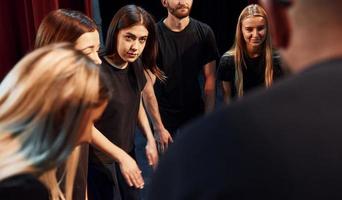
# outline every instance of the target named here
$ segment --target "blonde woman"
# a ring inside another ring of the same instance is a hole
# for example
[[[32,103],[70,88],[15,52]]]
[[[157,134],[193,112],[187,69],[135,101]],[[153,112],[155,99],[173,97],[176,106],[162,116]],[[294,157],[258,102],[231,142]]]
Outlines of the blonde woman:
[[[44,199],[55,198],[49,194],[59,193],[57,199],[65,199],[65,195],[60,191],[57,184],[44,186],[37,178],[47,171],[55,168],[65,161],[76,145],[89,141],[91,137],[92,123],[100,117],[107,104],[109,93],[100,74],[98,66],[80,51],[75,50],[73,45],[64,43],[49,46],[38,49],[30,53],[18,62],[5,78],[0,86],[0,199]],[[70,178],[72,180],[76,170],[77,160],[73,160],[68,167]],[[66,199],[70,199],[74,181],[66,181]]]
[[[267,17],[265,10],[260,6],[256,4],[251,4],[244,8],[239,16],[236,29],[235,40],[233,47],[221,57],[218,72],[218,80],[220,80],[222,84],[224,103],[228,104],[232,97],[241,97],[247,92],[259,86],[271,87],[274,79],[282,75],[279,59],[274,54],[271,43]]]

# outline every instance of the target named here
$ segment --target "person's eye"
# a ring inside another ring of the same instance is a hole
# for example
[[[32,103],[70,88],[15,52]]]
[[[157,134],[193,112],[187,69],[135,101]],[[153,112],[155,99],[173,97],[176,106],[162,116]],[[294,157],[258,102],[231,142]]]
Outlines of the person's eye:
[[[258,31],[262,31],[266,28],[263,26],[259,27],[258,26]]]
[[[147,38],[145,36],[144,38],[140,38],[139,41],[139,42],[143,44],[144,43],[146,42]]]
[[[135,39],[133,36],[129,35],[125,36],[125,38],[127,41],[131,41]]]
[[[251,28],[246,28],[244,29],[248,32],[252,32],[254,30]]]
[[[86,55],[89,55],[93,52],[90,50],[85,50],[82,52]]]

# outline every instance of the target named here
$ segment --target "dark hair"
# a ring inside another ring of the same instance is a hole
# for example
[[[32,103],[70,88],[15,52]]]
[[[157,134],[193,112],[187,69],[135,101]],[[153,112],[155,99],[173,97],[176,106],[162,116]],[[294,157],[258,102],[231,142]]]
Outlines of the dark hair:
[[[57,9],[59,10],[54,10],[49,13],[42,21],[38,29],[35,42],[35,49],[52,43],[59,42],[69,42],[73,43],[83,34],[87,32],[92,32],[98,29],[94,21],[81,12],[73,10],[61,9]]]
[[[155,22],[153,18],[147,11],[140,7],[135,5],[126,5],[117,11],[112,20],[108,29],[106,41],[106,51],[105,55],[110,56],[117,55],[117,40],[118,32],[122,29],[124,29],[138,24],[142,24],[147,29],[149,34],[146,43],[144,50],[141,55],[141,59],[145,70],[150,70],[154,74],[160,79],[164,79],[164,75],[162,71],[157,67],[156,63],[157,53],[158,51],[157,34]]]

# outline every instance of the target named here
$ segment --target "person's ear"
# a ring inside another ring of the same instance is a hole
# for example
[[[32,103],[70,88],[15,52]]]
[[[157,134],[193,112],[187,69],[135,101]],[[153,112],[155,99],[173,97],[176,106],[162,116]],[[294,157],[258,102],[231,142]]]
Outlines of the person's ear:
[[[260,0],[261,5],[263,6],[266,11],[268,16],[268,20],[270,31],[272,38],[273,46],[276,48],[286,48],[289,44],[289,43],[291,36],[291,27],[289,21],[287,10],[289,6],[281,3],[277,2],[277,0]]]
[[[166,0],[161,0],[162,5],[165,7],[167,6],[167,4]]]

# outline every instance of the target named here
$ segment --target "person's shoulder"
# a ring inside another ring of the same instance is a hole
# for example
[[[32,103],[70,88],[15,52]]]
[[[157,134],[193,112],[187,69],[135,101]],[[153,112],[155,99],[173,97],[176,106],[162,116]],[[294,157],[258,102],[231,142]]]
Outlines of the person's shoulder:
[[[137,60],[130,64],[132,65],[131,68],[132,69],[135,71],[133,72],[140,76],[144,76],[144,64],[141,59],[142,58],[138,58]]]
[[[157,28],[161,28],[159,27],[163,24],[163,20],[159,20],[161,21],[157,21],[156,24]]]
[[[101,57],[100,55],[101,62],[100,66],[103,67],[110,67],[110,63],[109,62],[106,58],[107,55],[102,55]]]
[[[228,60],[234,60],[234,54],[230,51],[228,51],[224,53],[221,57],[221,59]]]
[[[192,23],[197,26],[207,29],[211,29],[211,27],[206,23],[190,17],[190,19],[191,23]]]
[[[220,61],[220,65],[234,65],[234,55],[230,52],[229,51],[225,53],[221,56]]]
[[[160,31],[166,28],[164,22],[164,18],[163,18],[157,22],[156,23],[156,27],[158,31]]]

